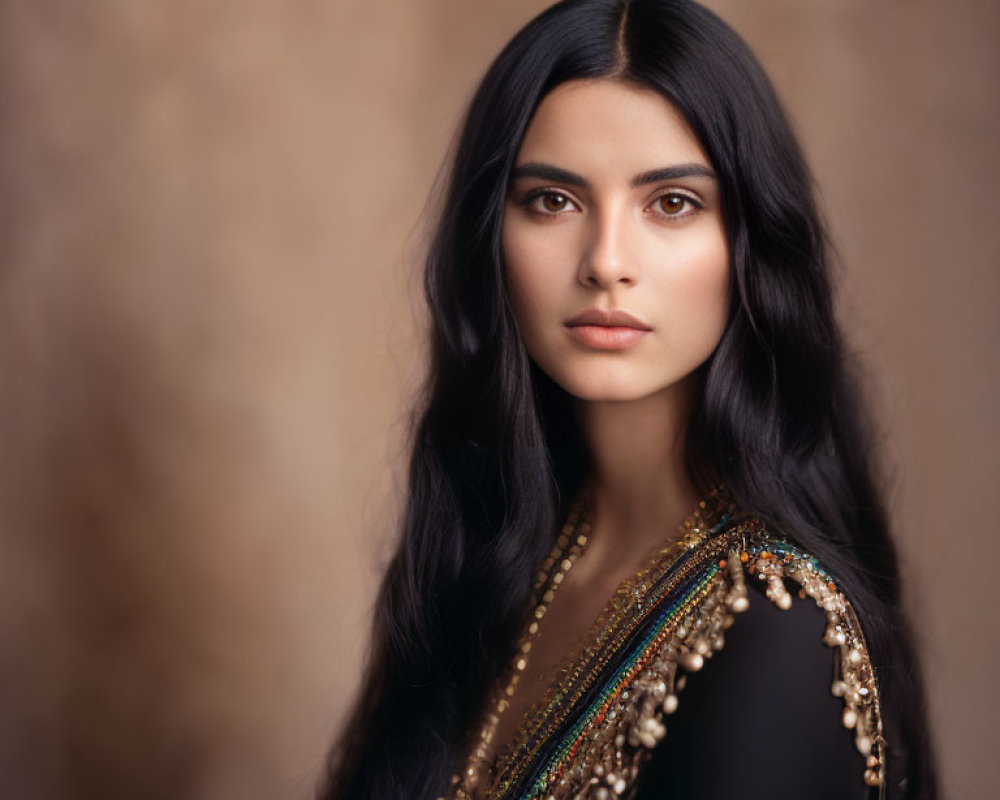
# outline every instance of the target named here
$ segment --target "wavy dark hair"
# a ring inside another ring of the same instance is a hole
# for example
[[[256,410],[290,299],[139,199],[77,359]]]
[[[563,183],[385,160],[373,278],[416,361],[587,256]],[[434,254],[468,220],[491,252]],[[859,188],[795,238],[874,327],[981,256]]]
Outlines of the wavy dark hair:
[[[434,798],[445,793],[483,713],[492,684],[511,659],[537,568],[553,544],[559,519],[587,476],[587,458],[567,395],[531,363],[519,338],[505,288],[500,236],[508,178],[527,127],[541,99],[558,84],[575,79],[614,79],[660,93],[683,115],[706,151],[719,179],[731,261],[733,307],[725,333],[705,367],[686,439],[689,474],[702,491],[722,481],[740,505],[821,558],[839,578],[859,613],[880,682],[888,750],[887,794],[891,799],[930,798],[936,793],[920,679],[900,601],[900,581],[883,502],[874,480],[870,433],[834,315],[827,243],[801,152],[766,75],[744,42],[713,13],[688,0],[567,0],[542,13],[515,36],[492,64],[472,100],[459,140],[441,217],[426,263],[425,286],[432,328],[431,371],[414,438],[402,535],[378,593],[368,665],[358,699],[335,749],[322,797],[341,800]]]

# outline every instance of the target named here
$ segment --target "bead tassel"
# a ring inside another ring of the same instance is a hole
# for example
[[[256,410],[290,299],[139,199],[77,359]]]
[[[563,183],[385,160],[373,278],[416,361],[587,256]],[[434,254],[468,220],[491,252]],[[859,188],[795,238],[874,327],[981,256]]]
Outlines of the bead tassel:
[[[758,519],[728,525],[732,507],[718,491],[685,524],[678,540],[663,547],[646,567],[621,585],[593,625],[582,648],[568,658],[544,697],[525,712],[516,740],[489,765],[484,757],[529,657],[530,646],[554,592],[586,546],[589,524],[582,500],[578,500],[536,580],[532,614],[501,692],[497,694],[463,773],[452,778],[451,800],[586,800],[608,800],[626,793],[634,784],[643,763],[668,731],[664,718],[675,711],[686,673],[698,671],[724,644],[724,632],[748,605],[746,575],[763,583],[766,596],[779,608],[788,609],[792,601],[786,582],[797,583],[799,597],[810,597],[826,612],[828,623],[823,641],[836,652],[832,693],[844,700],[843,724],[853,731],[857,748],[864,761],[863,782],[874,787],[884,783],[884,747],[877,683],[857,616],[833,580],[810,554],[768,533]],[[593,699],[584,700],[598,684],[604,687]]]

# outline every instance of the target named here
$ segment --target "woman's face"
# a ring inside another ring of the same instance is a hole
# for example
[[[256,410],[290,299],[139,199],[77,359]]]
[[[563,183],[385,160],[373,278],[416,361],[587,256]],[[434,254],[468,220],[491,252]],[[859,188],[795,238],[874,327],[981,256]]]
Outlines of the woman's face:
[[[729,254],[721,215],[719,187],[706,154],[680,114],[660,94],[608,79],[571,81],[560,85],[543,99],[525,135],[510,181],[503,220],[502,247],[510,295],[519,330],[531,358],[564,390],[583,400],[636,400],[678,385],[704,363],[719,342],[727,321],[730,304]]]

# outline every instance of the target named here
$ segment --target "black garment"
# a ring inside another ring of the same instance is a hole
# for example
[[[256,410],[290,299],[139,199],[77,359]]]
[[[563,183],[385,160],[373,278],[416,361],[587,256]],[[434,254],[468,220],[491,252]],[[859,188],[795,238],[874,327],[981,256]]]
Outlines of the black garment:
[[[667,733],[639,775],[636,800],[863,800],[875,795],[863,782],[864,760],[853,745],[853,733],[842,725],[843,701],[831,695],[834,654],[822,641],[825,625],[825,613],[810,599],[795,599],[789,611],[778,610],[759,590],[749,592],[750,606],[726,633],[724,648],[707,661],[700,672],[689,675],[675,714],[665,718]]]

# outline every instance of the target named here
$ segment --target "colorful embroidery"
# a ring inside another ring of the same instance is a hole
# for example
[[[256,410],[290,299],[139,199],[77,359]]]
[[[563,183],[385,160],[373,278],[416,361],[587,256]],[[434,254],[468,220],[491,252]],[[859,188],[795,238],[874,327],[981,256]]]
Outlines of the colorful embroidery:
[[[836,673],[831,692],[844,700],[843,724],[855,732],[855,743],[864,760],[863,779],[870,787],[883,784],[884,748],[877,684],[858,619],[834,580],[813,556],[769,533],[759,519],[732,520],[732,507],[716,493],[685,524],[679,540],[661,549],[649,564],[620,586],[592,627],[581,649],[568,659],[542,699],[525,712],[515,743],[488,765],[482,757],[530,652],[530,643],[553,593],[584,547],[588,531],[579,508],[574,511],[536,583],[535,610],[505,688],[491,711],[464,774],[453,777],[452,800],[610,800],[633,790],[642,765],[666,733],[664,718],[676,710],[687,673],[699,671],[707,658],[724,646],[724,631],[747,606],[746,579],[764,582],[767,596],[779,607],[787,610],[793,602],[785,581],[797,583],[800,598],[811,597],[828,615],[824,643],[836,650]]]

